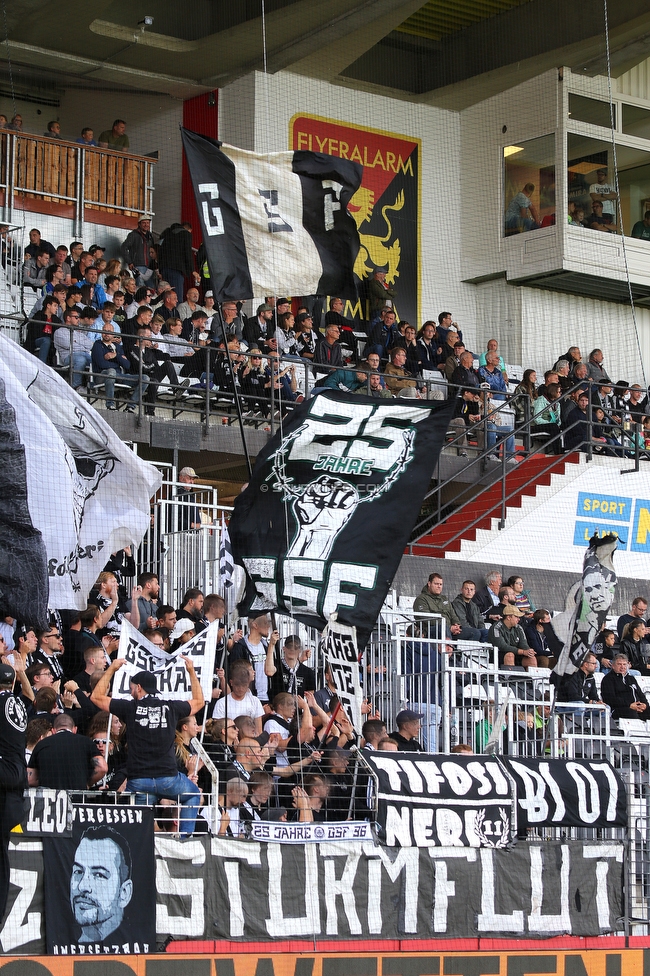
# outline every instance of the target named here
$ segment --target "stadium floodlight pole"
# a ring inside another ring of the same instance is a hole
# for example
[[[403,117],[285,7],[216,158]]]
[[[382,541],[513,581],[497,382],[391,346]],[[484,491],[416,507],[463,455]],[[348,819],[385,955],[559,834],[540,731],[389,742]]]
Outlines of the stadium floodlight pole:
[[[242,410],[235,380],[235,374],[229,348],[221,306],[221,302],[217,302],[216,304],[219,323],[232,379],[234,399],[239,423],[243,449],[249,478],[249,481],[252,477],[252,467],[244,430]],[[207,385],[209,389],[209,373],[207,379]]]

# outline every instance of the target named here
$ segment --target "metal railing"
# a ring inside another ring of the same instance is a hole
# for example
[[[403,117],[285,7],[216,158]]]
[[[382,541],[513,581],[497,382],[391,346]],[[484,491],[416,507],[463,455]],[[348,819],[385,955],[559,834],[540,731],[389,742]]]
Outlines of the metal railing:
[[[121,153],[108,149],[101,149],[35,135],[4,131],[0,134],[0,200],[2,204],[2,219],[7,223],[14,223],[16,212],[24,210],[47,211],[55,204],[60,215],[72,217],[74,236],[82,235],[84,219],[102,223],[101,214],[113,214],[135,219],[153,212],[153,173],[156,160],[152,157]]]

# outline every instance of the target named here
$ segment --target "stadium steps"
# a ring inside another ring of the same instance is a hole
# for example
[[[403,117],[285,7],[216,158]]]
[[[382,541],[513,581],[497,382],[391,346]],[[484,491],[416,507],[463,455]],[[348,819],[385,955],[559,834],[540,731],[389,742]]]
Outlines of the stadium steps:
[[[460,552],[462,544],[476,542],[478,532],[493,532],[501,518],[502,482],[498,480],[459,508],[424,535],[408,547],[407,553],[445,559],[446,552]],[[506,519],[512,510],[521,508],[527,496],[533,499],[545,488],[554,491],[564,482],[568,465],[581,465],[581,456],[577,451],[567,455],[556,457],[539,454],[531,455],[514,467],[508,469],[506,476]]]

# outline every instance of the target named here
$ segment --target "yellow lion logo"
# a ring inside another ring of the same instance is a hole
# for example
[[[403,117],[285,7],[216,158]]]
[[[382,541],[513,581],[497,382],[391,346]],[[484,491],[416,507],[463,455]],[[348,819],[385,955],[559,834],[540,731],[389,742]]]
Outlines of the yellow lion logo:
[[[404,205],[404,191],[400,190],[393,204],[388,204],[383,207],[381,212],[388,231],[384,237],[369,235],[360,233],[360,248],[354,267],[354,273],[360,279],[370,277],[376,269],[388,266],[386,280],[388,284],[393,284],[399,275],[398,269],[401,252],[399,239],[395,239],[390,246],[386,246],[393,233],[390,221],[387,215],[388,211],[400,211]],[[349,209],[356,223],[358,229],[372,217],[374,206],[374,192],[361,186],[350,202]]]

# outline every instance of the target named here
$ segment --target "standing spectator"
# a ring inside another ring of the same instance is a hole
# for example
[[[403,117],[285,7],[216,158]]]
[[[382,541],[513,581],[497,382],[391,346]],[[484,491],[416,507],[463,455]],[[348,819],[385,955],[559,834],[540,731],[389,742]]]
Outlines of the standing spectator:
[[[54,336],[54,343],[61,366],[69,366],[71,357],[73,366],[72,381],[73,389],[79,389],[83,383],[84,375],[91,363],[94,334],[90,332],[85,322],[81,324],[79,311],[76,306],[65,310],[64,316],[64,326],[75,326],[86,325],[85,329],[81,330],[62,327],[57,329]]]
[[[159,244],[158,258],[161,274],[171,285],[176,292],[179,301],[183,302],[184,292],[184,279],[193,277],[196,285],[200,282],[200,276],[194,269],[194,257],[192,247],[191,235],[181,223],[174,223],[163,231]]]
[[[27,717],[26,709],[21,699],[13,694],[15,671],[6,664],[0,664],[0,917],[4,917],[10,882],[10,873],[8,851],[10,831],[23,819],[23,789],[27,785],[25,760]]]
[[[35,747],[29,761],[28,774],[28,781],[30,788],[38,786],[51,789],[83,791],[97,783],[107,772],[107,765],[97,746],[87,737],[76,734],[76,726],[71,716],[65,713],[56,715],[53,722],[53,734],[41,740]]]
[[[262,732],[262,719],[265,714],[265,710],[259,698],[253,694],[250,688],[253,669],[247,661],[236,661],[230,669],[229,682],[231,691],[229,695],[221,697],[215,702],[211,718],[222,719],[227,715],[229,720],[233,720],[241,715],[245,715],[254,720],[255,724],[255,733],[259,736]]]
[[[259,614],[248,616],[248,634],[235,643],[230,651],[229,662],[231,667],[236,661],[243,660],[253,667],[255,674],[252,691],[264,704],[268,704],[270,698],[269,689],[269,677],[275,675],[277,669],[273,663],[275,648],[280,636],[276,630],[271,633],[271,621],[268,613],[264,612]],[[278,691],[285,690],[279,687]]]
[[[101,133],[98,138],[99,146],[103,148],[107,148],[118,151],[129,150],[129,137],[125,134],[126,124],[122,119],[116,119],[113,123],[111,130],[106,130]]]
[[[47,296],[44,301],[43,308],[32,316],[27,325],[27,331],[25,345],[26,349],[38,357],[41,362],[47,363],[54,333],[56,328],[62,324],[56,313],[59,307],[58,300],[53,296]],[[74,313],[66,312],[66,315],[76,316],[76,324],[79,320],[79,314],[76,309]]]
[[[421,720],[424,716],[420,713],[407,709],[399,712],[396,717],[396,721],[397,731],[392,733],[390,737],[397,743],[398,751],[415,752],[421,752],[425,751],[419,741],[419,736],[421,729]]]
[[[387,271],[379,269],[374,272],[368,284],[368,288],[367,293],[370,304],[370,324],[374,325],[375,321],[379,319],[381,310],[388,306],[394,309],[396,294],[397,290],[395,286],[391,287],[386,281]]]
[[[204,595],[200,589],[195,587],[190,587],[185,593],[182,599],[182,606],[177,612],[177,621],[185,620],[189,620],[194,627],[196,632],[199,632],[205,628],[206,624],[202,612],[204,601]]]
[[[46,251],[49,257],[54,258],[55,252],[54,246],[49,242],[42,238],[40,231],[36,228],[32,228],[29,233],[30,244],[25,249],[25,254],[35,259],[40,252]]]
[[[137,585],[139,589],[138,604],[140,623],[138,629],[142,632],[149,628],[153,628],[157,626],[158,599],[160,588],[157,574],[146,572],[139,575],[137,579]],[[132,608],[132,601],[128,600],[126,609],[130,612]]]
[[[316,688],[314,670],[302,663],[303,649],[302,643],[297,635],[291,635],[285,639],[281,650],[274,643],[274,653],[271,663],[266,662],[265,669],[269,679],[269,699],[273,700],[279,692],[286,692],[293,696],[297,695],[303,697],[306,691],[314,692]]]
[[[129,233],[123,242],[120,249],[123,258],[131,272],[137,276],[137,284],[140,288],[151,278],[150,261],[150,249],[153,245],[154,241],[151,231],[151,219],[147,216],[143,216],[139,220],[136,228]]]
[[[193,833],[200,797],[200,789],[177,769],[174,745],[177,722],[189,715],[195,715],[204,705],[202,690],[191,660],[182,657],[190,679],[192,698],[188,701],[158,699],[156,679],[152,673],[144,671],[134,674],[130,681],[132,701],[114,700],[108,694],[109,685],[115,672],[126,662],[123,658],[113,662],[95,687],[91,699],[100,709],[115,715],[125,724],[128,744],[127,761],[127,791],[136,793],[136,804],[150,804],[160,797],[181,798],[182,814],[180,822],[181,835],[187,837]]]
[[[512,667],[518,665],[522,665],[527,668],[537,666],[537,660],[534,652],[529,647],[523,630],[518,621],[525,615],[513,605],[505,605],[503,611],[503,618],[491,627],[489,633],[489,642],[499,649],[499,660],[500,666]]]
[[[50,261],[50,256],[46,249],[39,250],[35,258],[26,255],[22,270],[23,278],[23,283],[30,286],[35,291],[40,288],[43,288],[47,282],[47,271]]]
[[[7,125],[7,129],[18,132],[23,132],[23,120],[21,115],[15,114],[13,117],[11,122]]]

